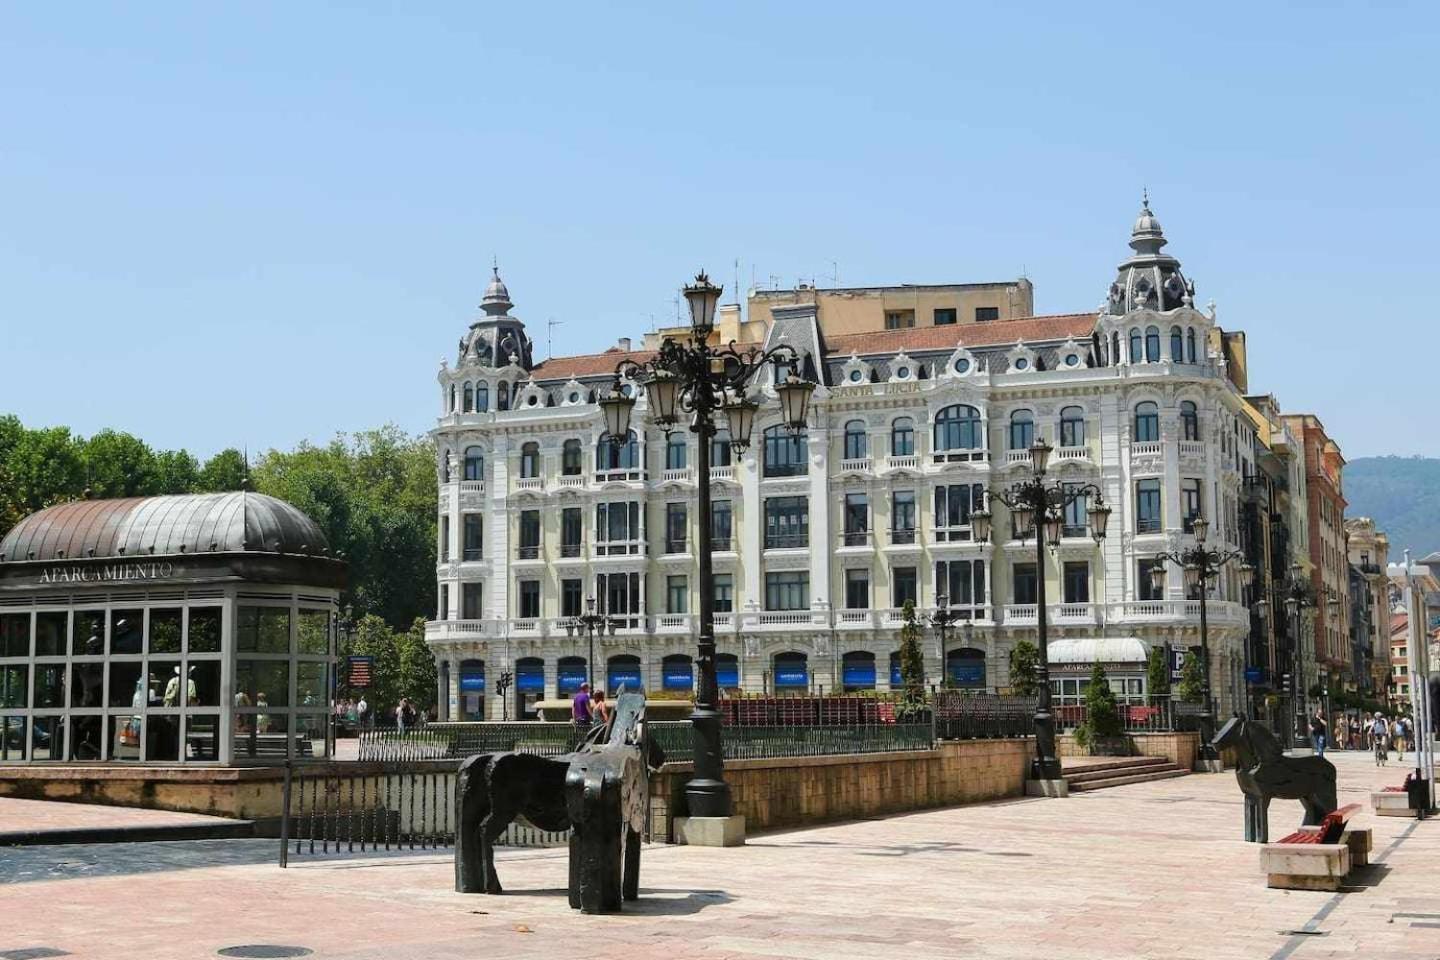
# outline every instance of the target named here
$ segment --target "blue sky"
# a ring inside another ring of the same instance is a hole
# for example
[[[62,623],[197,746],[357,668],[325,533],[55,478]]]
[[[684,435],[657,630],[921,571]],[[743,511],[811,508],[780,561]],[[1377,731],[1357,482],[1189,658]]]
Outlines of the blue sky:
[[[1143,185],[1203,303],[1215,299],[1223,326],[1249,332],[1253,392],[1275,392],[1288,410],[1318,412],[1348,455],[1440,453],[1417,413],[1433,405],[1438,117],[1434,67],[1440,24],[1435,5],[986,6],[585,4],[150,4],[9,4],[0,9],[0,411],[89,433],[110,426],[204,455],[231,444],[257,450],[393,421],[418,433],[438,411],[434,373],[474,316],[493,254],[543,355],[552,317],[555,353],[592,352],[673,316],[676,288],[702,264],[731,289],[738,258],[742,285],[838,277],[842,285],[1032,278],[1040,313],[1097,306],[1121,258]]]

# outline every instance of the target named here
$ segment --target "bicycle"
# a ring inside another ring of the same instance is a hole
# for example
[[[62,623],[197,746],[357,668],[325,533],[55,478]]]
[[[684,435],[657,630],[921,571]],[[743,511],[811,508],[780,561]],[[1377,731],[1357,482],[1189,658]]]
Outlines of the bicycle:
[[[1373,736],[1373,743],[1376,761],[1377,766],[1386,766],[1388,762],[1388,748],[1385,735],[1377,734]]]

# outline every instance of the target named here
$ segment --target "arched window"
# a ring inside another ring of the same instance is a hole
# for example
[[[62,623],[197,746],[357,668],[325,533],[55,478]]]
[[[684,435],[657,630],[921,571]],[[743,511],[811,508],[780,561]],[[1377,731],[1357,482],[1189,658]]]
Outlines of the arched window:
[[[464,454],[464,473],[463,480],[474,481],[482,480],[484,470],[483,453],[480,447],[476,446],[466,447]]]
[[[455,384],[451,384],[449,392],[448,412],[454,413],[457,409],[457,387]]]
[[[981,423],[978,410],[970,406],[961,404],[947,407],[937,413],[934,428],[934,446],[936,451],[978,449],[983,446]]]
[[[668,435],[666,446],[666,460],[665,469],[670,470],[677,470],[686,468],[688,461],[688,449],[685,436],[682,432],[676,431]]]
[[[986,662],[984,650],[966,647],[949,650],[946,655],[946,680],[950,686],[964,688],[984,688],[986,684]]]
[[[732,451],[730,434],[728,429],[719,429],[711,440],[710,455],[710,466],[732,466]]]
[[[1199,441],[1198,411],[1196,404],[1189,400],[1180,402],[1180,415],[1182,431],[1182,439],[1189,441]]]
[[[867,440],[864,421],[859,420],[853,420],[845,423],[844,434],[844,446],[843,459],[848,460],[864,459],[867,455]]]
[[[487,383],[483,382],[478,382],[475,388],[475,397],[474,410],[477,412],[488,412],[489,408],[489,388]]]
[[[545,672],[544,661],[537,657],[523,657],[515,661],[514,693],[516,698],[516,714],[523,719],[535,719],[538,715],[535,704],[544,698],[545,688]]]
[[[1060,413],[1060,447],[1078,447],[1085,445],[1085,425],[1083,408],[1076,406],[1063,407]]]
[[[1034,425],[1032,412],[1028,410],[1017,410],[1011,414],[1009,426],[1009,450],[1023,450],[1029,448],[1034,440]]]
[[[577,693],[581,684],[588,681],[587,672],[587,664],[585,658],[580,656],[567,656],[557,659],[557,694],[561,697],[569,697]]]
[[[876,688],[876,659],[873,653],[866,651],[852,651],[844,654],[842,658],[842,685],[845,692],[864,690],[872,690]]]
[[[909,417],[900,417],[892,422],[891,441],[891,455],[897,457],[915,455],[915,440],[913,419]]]
[[[666,691],[679,692],[691,692],[694,687],[694,681],[693,662],[691,656],[684,654],[672,654],[664,657],[662,661],[662,689]]]
[[[538,442],[531,441],[523,444],[521,449],[520,470],[520,478],[537,478],[540,474],[540,454]]]
[[[572,438],[564,441],[562,452],[562,475],[573,476],[581,474],[582,470],[582,444],[578,438]]]
[[[1152,363],[1159,362],[1161,358],[1160,333],[1158,326],[1151,325],[1146,328],[1145,335],[1145,346],[1146,362]]]
[[[1137,364],[1141,362],[1143,358],[1143,343],[1141,331],[1137,328],[1131,328],[1129,335],[1129,362],[1132,364]]]
[[[596,469],[602,471],[633,470],[638,468],[639,460],[638,440],[634,430],[628,432],[626,443],[617,447],[612,441],[608,432],[601,435],[596,451]]]
[[[486,688],[486,674],[484,661],[479,659],[466,659],[459,662],[458,683],[460,719],[468,721],[483,720]]]
[[[1122,357],[1121,350],[1121,341],[1119,331],[1114,331],[1111,336],[1111,341],[1110,364],[1116,366],[1120,365]]]
[[[737,654],[727,653],[716,653],[716,673],[717,685],[723,692],[739,691],[741,685],[738,658]]]
[[[773,661],[774,667],[774,688],[777,692],[786,691],[806,691],[809,687],[809,678],[807,656],[802,652],[786,652],[776,654]]]
[[[1182,329],[1178,326],[1172,326],[1170,333],[1170,358],[1173,362],[1178,363],[1184,362],[1184,347]]]
[[[451,482],[452,478],[451,472],[450,452],[447,450],[441,452],[441,466],[442,482],[447,483]]]
[[[608,696],[613,697],[617,695],[623,685],[626,693],[641,693],[644,689],[641,662],[639,656],[622,654],[610,657],[607,663],[606,690]]]
[[[1197,362],[1196,357],[1196,337],[1194,327],[1187,328],[1186,337],[1187,362],[1193,364]]]
[[[1139,442],[1151,442],[1160,440],[1158,409],[1157,404],[1151,401],[1144,401],[1136,406],[1134,417],[1134,441]]]
[[[463,412],[472,412],[474,409],[472,383],[466,382],[463,388]]]
[[[807,433],[803,431],[792,434],[786,426],[777,425],[767,428],[764,432],[764,453],[763,476],[768,477],[797,476],[808,473],[808,465],[806,453],[807,442]]]
[[[497,387],[497,411],[506,411],[510,409],[510,399],[509,384],[504,381],[500,381]]]

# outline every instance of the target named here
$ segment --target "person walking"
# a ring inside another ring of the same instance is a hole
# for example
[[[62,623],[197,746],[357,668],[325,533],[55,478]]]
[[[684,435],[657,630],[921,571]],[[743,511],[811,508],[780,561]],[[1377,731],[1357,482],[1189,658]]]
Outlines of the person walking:
[[[1311,735],[1316,755],[1323,757],[1326,744],[1327,725],[1322,710],[1318,707],[1310,721]]]
[[[592,699],[592,711],[595,723],[604,726],[609,724],[613,715],[613,709],[607,701],[604,690],[595,690]]]
[[[401,701],[395,706],[394,713],[398,733],[404,733],[406,728],[406,722],[407,718],[406,713],[406,699],[402,697]]]
[[[1370,735],[1375,756],[1377,766],[1387,766],[1388,756],[1387,740],[1388,725],[1381,713],[1376,712],[1370,726]]]
[[[587,729],[591,726],[593,719],[589,682],[582,682],[578,691],[572,701],[572,721],[577,728]]]
[[[1404,754],[1406,746],[1406,741],[1404,721],[1403,717],[1398,716],[1391,722],[1391,731],[1392,739],[1395,745],[1398,761],[1404,762]]]
[[[364,728],[369,720],[369,705],[363,693],[356,707],[356,720],[359,727]]]

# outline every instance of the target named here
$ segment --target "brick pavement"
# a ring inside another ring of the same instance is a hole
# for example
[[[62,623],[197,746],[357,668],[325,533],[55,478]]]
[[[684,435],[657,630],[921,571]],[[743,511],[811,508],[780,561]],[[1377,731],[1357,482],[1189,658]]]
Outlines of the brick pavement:
[[[301,945],[326,958],[622,957],[645,958],[987,958],[1277,958],[1440,958],[1440,927],[1420,925],[1440,922],[1440,823],[1359,816],[1374,827],[1378,865],[1356,876],[1354,886],[1339,894],[1267,890],[1254,846],[1241,842],[1241,799],[1231,774],[1130,785],[1061,800],[1014,800],[762,835],[742,849],[647,848],[642,875],[642,900],[621,916],[584,917],[567,909],[564,851],[505,851],[500,866],[505,897],[463,896],[451,893],[452,867],[446,855],[303,860],[280,872],[270,841],[217,841],[0,851],[0,925],[0,950],[50,946],[83,957],[195,958],[213,956],[220,947],[250,943]],[[1338,755],[1343,802],[1363,799],[1370,788],[1402,779],[1403,767],[1377,771],[1366,753]],[[1278,831],[1299,820],[1299,804],[1275,801],[1271,821]],[[1284,931],[1308,928],[1319,935],[1293,936]]]
[[[151,827],[226,823],[225,818],[171,811],[68,802],[35,800],[0,797],[0,833],[5,833],[119,827]]]

